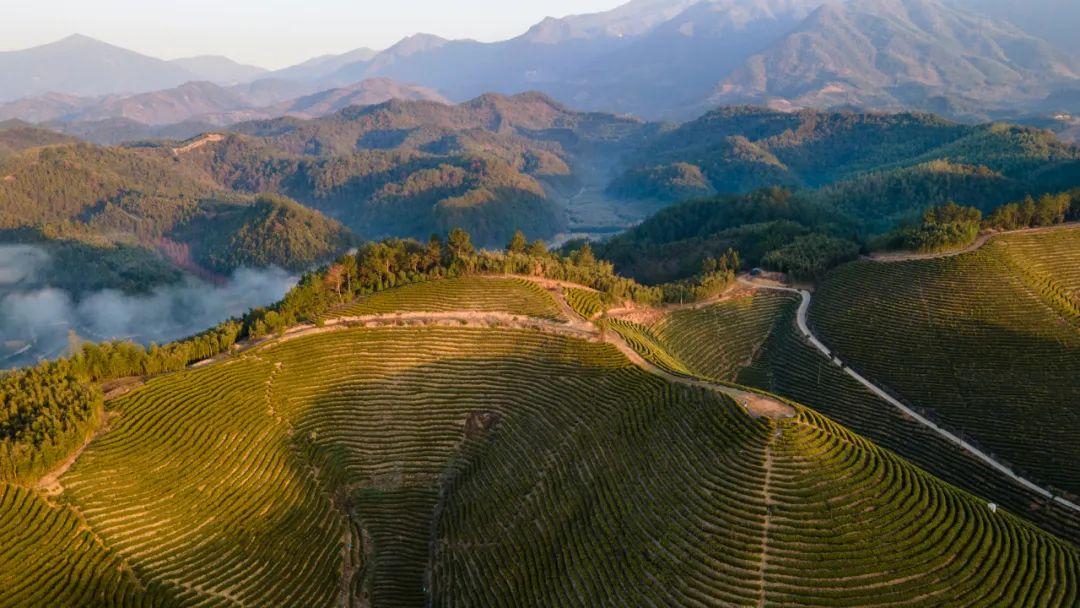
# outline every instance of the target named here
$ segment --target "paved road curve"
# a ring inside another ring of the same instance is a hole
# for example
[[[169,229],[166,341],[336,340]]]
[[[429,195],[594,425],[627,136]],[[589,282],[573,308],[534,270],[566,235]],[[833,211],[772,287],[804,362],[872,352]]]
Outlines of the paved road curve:
[[[811,294],[804,290],[755,282],[741,277],[740,282],[760,288],[796,293],[802,297],[797,313],[797,323],[799,330],[806,339],[825,356],[831,360],[847,374],[883,400],[889,403],[920,423],[1012,479],[1021,485],[1072,510],[1080,512],[1080,505],[1055,495],[1048,490],[1018,475],[1007,467],[979,449],[931,421],[893,397],[884,389],[873,383],[851,368],[843,365],[840,359],[813,334],[807,322],[807,314],[811,300]]]

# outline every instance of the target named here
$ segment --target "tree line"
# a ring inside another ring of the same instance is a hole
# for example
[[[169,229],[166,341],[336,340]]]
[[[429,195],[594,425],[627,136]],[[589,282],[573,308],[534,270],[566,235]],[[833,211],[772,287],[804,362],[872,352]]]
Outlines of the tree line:
[[[1080,219],[1080,188],[1059,193],[1042,195],[1036,198],[1030,195],[1019,201],[1005,204],[995,208],[986,218],[977,208],[961,206],[952,202],[926,210],[918,224],[898,228],[877,241],[872,248],[879,249],[899,249],[923,252],[938,252],[965,246],[973,242],[981,231],[1002,231],[1052,226]]]
[[[0,481],[21,481],[41,474],[67,455],[97,426],[104,406],[99,383],[124,377],[153,375],[185,369],[193,363],[234,351],[243,340],[255,340],[276,334],[298,324],[318,324],[335,307],[376,292],[411,283],[474,274],[520,274],[574,282],[598,289],[609,302],[628,300],[651,305],[667,302],[688,302],[715,296],[733,281],[741,260],[732,249],[717,258],[708,258],[695,278],[650,287],[616,274],[612,263],[598,259],[587,244],[563,256],[549,251],[542,241],[529,242],[519,230],[503,251],[476,250],[468,232],[454,228],[445,239],[435,235],[425,242],[412,239],[394,239],[366,243],[354,252],[340,256],[332,264],[308,274],[277,304],[252,310],[239,318],[230,319],[193,337],[163,345],[142,346],[129,341],[73,344],[71,356],[0,376]]]

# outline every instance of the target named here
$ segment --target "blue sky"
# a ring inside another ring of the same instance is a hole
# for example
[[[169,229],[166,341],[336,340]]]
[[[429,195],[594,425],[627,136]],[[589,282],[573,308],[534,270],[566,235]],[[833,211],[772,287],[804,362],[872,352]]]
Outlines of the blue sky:
[[[276,69],[317,55],[344,51],[363,46],[382,48],[411,33],[426,32],[450,38],[471,38],[487,41],[504,39],[520,33],[545,16],[559,16],[605,10],[623,3],[617,0],[311,0],[13,0],[5,3],[0,28],[0,50],[13,50],[43,44],[77,32],[150,55],[168,59],[201,54],[221,54],[245,62]]]

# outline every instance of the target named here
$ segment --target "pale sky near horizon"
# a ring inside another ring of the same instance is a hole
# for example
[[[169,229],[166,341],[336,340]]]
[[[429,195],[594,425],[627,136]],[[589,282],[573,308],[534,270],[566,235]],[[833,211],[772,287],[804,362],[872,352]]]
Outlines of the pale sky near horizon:
[[[626,0],[376,0],[38,0],[34,1],[6,0],[0,27],[0,51],[16,50],[44,44],[78,33],[165,60],[207,54],[227,56],[234,60],[270,68],[285,67],[319,55],[343,52],[361,47],[384,48],[407,35],[423,32],[450,38],[470,38],[489,42],[516,36],[546,16],[561,16],[606,10],[622,4]]]

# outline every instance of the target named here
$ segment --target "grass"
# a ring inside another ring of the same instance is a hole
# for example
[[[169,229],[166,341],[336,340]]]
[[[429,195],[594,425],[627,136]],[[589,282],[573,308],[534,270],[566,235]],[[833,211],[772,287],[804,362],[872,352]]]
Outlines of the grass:
[[[1045,268],[1080,266],[1080,230],[1064,233],[1074,245],[1036,253],[1028,245],[1034,240],[1065,238],[1055,233],[1010,236],[978,251],[956,257],[888,264],[854,263],[837,270],[821,285],[811,307],[810,319],[822,339],[854,367],[916,407],[928,411],[946,427],[973,439],[978,445],[1026,475],[1074,495],[1080,494],[1080,442],[1075,441],[1080,434],[1080,332],[1076,321],[1062,305],[1060,286],[1073,279],[1046,280]],[[1023,259],[1043,259],[1038,265]]]
[[[472,310],[484,312],[502,312],[548,319],[561,319],[562,315],[553,296],[538,285],[525,279],[470,277],[459,277],[406,285],[374,294],[335,310],[330,316],[360,316],[409,312],[442,312],[464,310]]]

